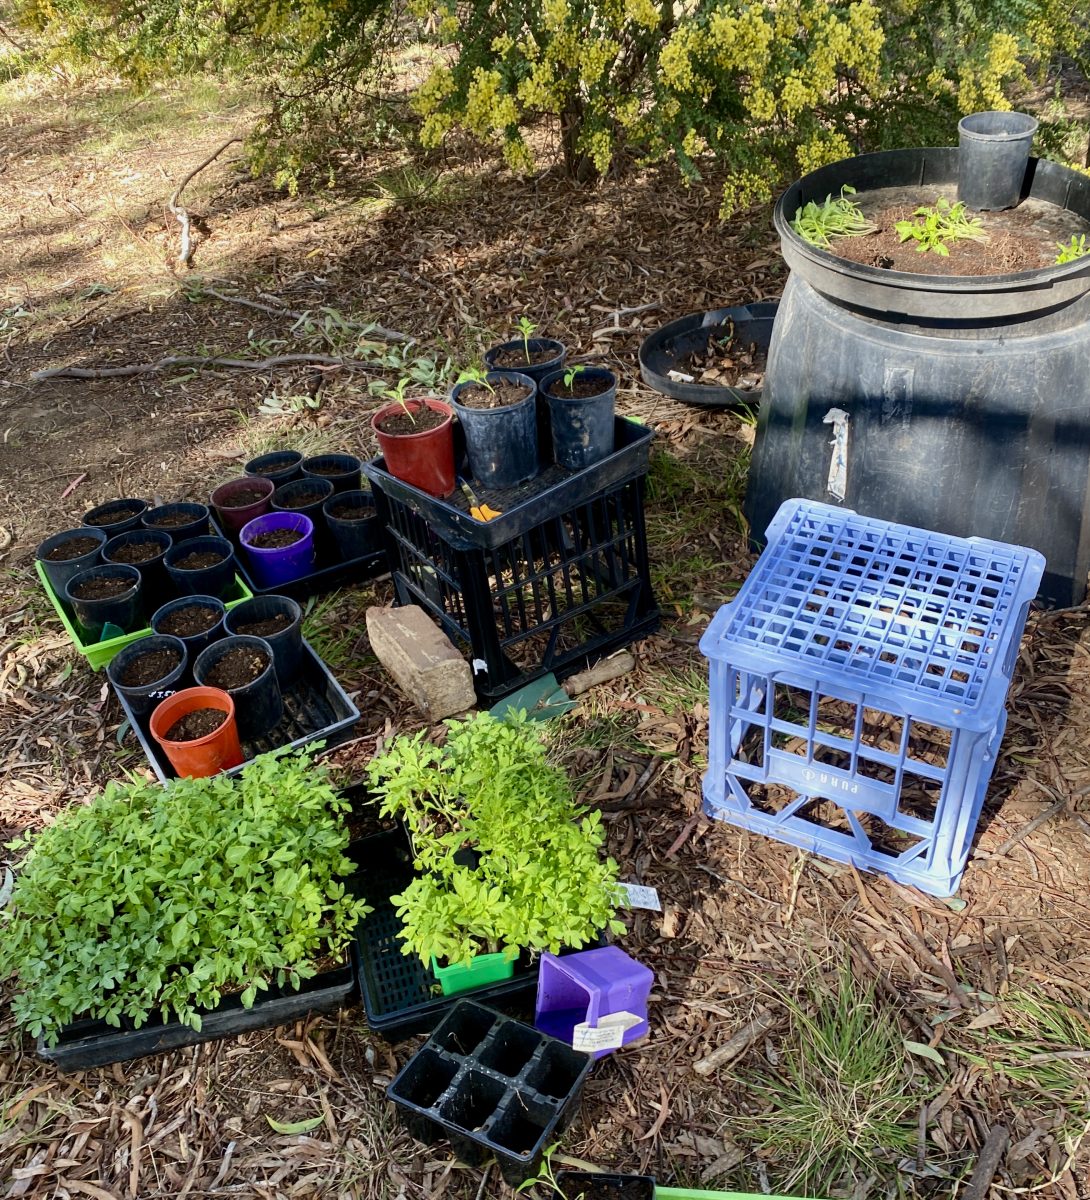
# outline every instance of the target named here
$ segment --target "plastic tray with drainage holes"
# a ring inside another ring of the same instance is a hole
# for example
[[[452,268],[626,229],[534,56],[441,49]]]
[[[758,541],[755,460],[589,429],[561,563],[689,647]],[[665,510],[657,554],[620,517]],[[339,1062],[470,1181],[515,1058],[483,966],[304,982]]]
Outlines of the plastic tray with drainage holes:
[[[459,1159],[473,1166],[494,1154],[504,1181],[514,1188],[537,1173],[546,1148],[573,1118],[591,1062],[589,1055],[476,1001],[459,1001],[423,1046],[387,1088],[387,1098],[394,1103],[412,1136],[427,1144],[448,1139]]]
[[[402,953],[401,925],[390,897],[401,892],[414,878],[410,844],[403,828],[355,841],[348,853],[360,870],[345,884],[352,894],[367,901],[373,909],[357,927],[354,949],[360,993],[369,1026],[392,1042],[432,1029],[461,997],[442,995],[434,974],[417,955]],[[540,959],[524,955],[516,962],[513,978],[473,990],[473,997],[500,1007],[531,1011],[537,984]]]
[[[245,762],[222,773],[232,776],[242,771],[248,761],[260,754],[284,747],[296,749],[320,739],[329,747],[347,739],[359,718],[359,711],[309,643],[304,640],[300,674],[293,684],[282,692],[284,715],[274,729],[263,738],[241,744]],[[115,693],[141,747],[158,779],[165,783],[178,777],[162,749],[149,732],[149,716],[135,718],[124,696]]]

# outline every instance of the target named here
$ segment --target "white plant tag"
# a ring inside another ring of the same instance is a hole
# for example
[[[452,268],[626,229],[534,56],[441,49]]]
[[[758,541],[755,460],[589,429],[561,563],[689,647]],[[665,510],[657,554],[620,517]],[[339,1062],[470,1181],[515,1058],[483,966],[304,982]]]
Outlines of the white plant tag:
[[[827,412],[823,419],[823,424],[831,424],[833,428],[833,437],[830,443],[832,450],[827,485],[827,492],[838,500],[844,500],[847,492],[849,421],[849,413],[835,406]]]
[[[624,1032],[640,1023],[641,1018],[627,1011],[621,1011],[600,1018],[598,1025],[593,1027],[585,1022],[577,1024],[573,1030],[572,1045],[575,1050],[586,1052],[593,1052],[598,1050],[619,1048],[623,1042]]]
[[[657,890],[653,887],[629,883],[618,883],[617,898],[618,902],[632,908],[646,909],[658,912],[662,910]]]

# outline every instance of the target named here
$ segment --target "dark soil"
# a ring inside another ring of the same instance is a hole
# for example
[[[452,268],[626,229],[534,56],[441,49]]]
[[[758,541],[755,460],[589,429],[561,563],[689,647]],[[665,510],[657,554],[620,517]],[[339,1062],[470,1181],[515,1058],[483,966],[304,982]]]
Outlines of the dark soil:
[[[339,465],[324,465],[320,466],[311,466],[307,467],[307,474],[323,477],[337,477],[354,473],[355,468],[349,468]]]
[[[241,489],[217,502],[220,508],[241,508],[256,504],[265,499],[268,494],[264,489],[254,487]]]
[[[225,721],[228,715],[219,709],[205,708],[192,711],[173,724],[165,734],[166,740],[176,742],[194,741],[214,733]]]
[[[203,680],[203,685],[229,691],[243,687],[258,678],[268,665],[268,655],[255,648],[244,646],[236,646],[224,654],[212,667]]]
[[[302,489],[288,501],[277,500],[277,504],[282,508],[291,511],[299,510],[321,502],[328,498],[328,493],[323,489],[316,488],[309,491]]]
[[[478,409],[495,409],[515,404],[532,394],[533,390],[512,380],[498,380],[487,386],[480,384],[472,384],[465,387],[458,393],[458,401],[467,407]]]
[[[305,536],[301,531],[292,529],[275,529],[256,535],[250,539],[250,544],[255,547],[265,549],[283,548],[294,544],[299,541]]]
[[[251,473],[261,476],[265,476],[274,475],[289,469],[289,464],[282,463],[280,464],[269,464],[251,469]]]
[[[134,586],[131,581],[118,578],[112,578],[106,577],[84,581],[75,588],[70,589],[72,595],[79,599],[88,600],[106,599],[121,595],[129,591]]]
[[[89,553],[102,544],[99,539],[88,537],[75,537],[55,547],[44,557],[50,561],[66,561],[77,558]]]
[[[517,348],[499,351],[492,357],[492,361],[497,368],[517,369],[531,365],[535,365],[551,361],[557,356],[557,351],[553,349],[537,349],[531,350],[528,358],[524,348]]]
[[[585,378],[580,375],[576,375],[570,387],[566,385],[563,378],[555,380],[548,388],[550,394],[566,398],[591,398],[602,394],[607,391],[610,385],[601,379],[591,378]]]
[[[125,508],[121,508],[84,519],[85,524],[96,527],[114,524],[130,518],[142,510],[138,507],[131,506]]]
[[[563,1194],[564,1200],[647,1200],[653,1191],[644,1179],[608,1179],[604,1180],[574,1182],[564,1181]]]
[[[687,354],[677,361],[677,369],[692,376],[695,383],[702,386],[739,387],[746,389],[759,389],[762,385],[768,352],[753,343],[745,344],[736,339],[733,324],[729,323],[710,336],[704,351]]]
[[[149,527],[159,529],[171,529],[187,525],[197,519],[193,516],[183,513],[170,513],[158,517],[154,520],[146,523]]]
[[[131,687],[146,686],[162,679],[173,671],[180,664],[181,656],[179,652],[169,648],[148,652],[134,659],[121,674],[120,681],[124,686]]]
[[[350,501],[331,506],[327,511],[328,515],[338,520],[351,521],[364,520],[374,515],[374,509],[368,505],[355,506]]]
[[[237,627],[236,632],[241,635],[260,637],[266,637],[282,631],[290,627],[292,620],[288,613],[280,613],[263,620],[249,623]]]
[[[222,562],[227,556],[221,552],[213,551],[194,551],[176,560],[172,565],[176,568],[183,570],[198,570],[210,568]]]
[[[410,401],[410,409],[411,415],[400,408],[388,413],[376,424],[383,433],[394,436],[402,436],[421,433],[437,428],[449,420],[447,414],[419,405],[415,405]]]
[[[158,631],[164,634],[181,637],[189,637],[198,635],[213,627],[220,620],[221,614],[216,610],[203,605],[193,604],[174,610],[158,623]]]
[[[133,565],[147,562],[165,553],[163,547],[150,541],[134,541],[123,544],[112,551],[110,557],[111,561]]]

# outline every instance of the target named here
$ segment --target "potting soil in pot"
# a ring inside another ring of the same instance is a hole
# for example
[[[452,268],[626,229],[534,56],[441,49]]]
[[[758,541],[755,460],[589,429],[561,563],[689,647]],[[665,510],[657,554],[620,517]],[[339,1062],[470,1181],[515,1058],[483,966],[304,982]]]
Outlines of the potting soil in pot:
[[[213,551],[202,551],[190,553],[177,559],[173,565],[176,569],[185,570],[203,570],[214,566],[223,561],[227,555]]]
[[[467,407],[477,409],[494,409],[508,406],[517,403],[531,394],[533,390],[512,380],[496,380],[487,386],[480,384],[472,384],[463,388],[458,392],[457,399],[459,403]]]
[[[226,652],[209,670],[202,681],[203,685],[228,691],[243,687],[258,678],[268,665],[268,656],[256,650],[243,646],[239,646]]]
[[[559,357],[556,347],[550,346],[542,348],[532,348],[528,357],[524,348],[500,350],[495,352],[490,361],[494,363],[496,369],[518,370],[523,367],[549,362]]]
[[[46,554],[45,558],[50,561],[65,561],[81,557],[89,553],[102,544],[99,539],[88,537],[76,537],[55,547]]]
[[[448,414],[436,411],[428,407],[423,407],[413,410],[411,414],[398,410],[388,413],[377,424],[383,433],[395,436],[401,436],[424,432],[438,427],[450,419]]]
[[[131,579],[125,579],[105,577],[86,580],[70,590],[72,595],[81,600],[97,600],[106,599],[123,594],[131,590],[134,585]]]
[[[282,507],[290,510],[301,509],[320,502],[329,497],[326,489],[315,488],[310,490],[299,489],[292,497],[289,503],[280,505],[280,501],[276,502]]]
[[[268,492],[264,489],[255,487],[253,488],[242,488],[234,492],[218,502],[220,508],[240,508],[256,504],[267,498]]]
[[[133,506],[116,509],[87,518],[84,523],[91,526],[111,525],[125,520],[143,511],[141,507]]]
[[[172,725],[165,735],[166,740],[177,742],[194,741],[212,734],[227,720],[227,714],[221,710],[213,708],[201,708],[188,713]]]
[[[293,545],[305,536],[303,532],[293,529],[281,528],[260,533],[250,539],[250,545],[262,549],[276,549],[283,548]]]
[[[127,665],[120,678],[121,684],[126,687],[139,687],[148,685],[162,679],[176,668],[181,660],[181,655],[175,650],[169,648],[146,653],[136,658]]]
[[[577,374],[569,388],[562,378],[555,381],[548,388],[549,394],[568,399],[585,399],[601,395],[609,389],[610,384],[600,377],[585,379]]]
[[[354,505],[350,501],[329,507],[326,511],[328,515],[337,520],[352,521],[365,520],[375,515],[375,509],[368,505]]]
[[[194,604],[171,611],[158,623],[158,632],[177,637],[191,637],[205,632],[219,622],[222,615],[218,610],[202,605]]]
[[[147,527],[158,529],[167,529],[176,528],[193,523],[196,519],[194,515],[186,513],[167,513],[145,523]]]
[[[116,548],[111,553],[111,561],[129,564],[142,564],[162,554],[164,547],[153,542],[132,541]]]
[[[234,630],[235,634],[259,637],[266,637],[277,633],[289,627],[293,621],[288,613],[277,613],[270,617],[254,622],[237,626]]]
[[[332,464],[321,466],[308,465],[307,470],[308,474],[324,477],[335,477],[351,473],[351,469],[342,464]]]

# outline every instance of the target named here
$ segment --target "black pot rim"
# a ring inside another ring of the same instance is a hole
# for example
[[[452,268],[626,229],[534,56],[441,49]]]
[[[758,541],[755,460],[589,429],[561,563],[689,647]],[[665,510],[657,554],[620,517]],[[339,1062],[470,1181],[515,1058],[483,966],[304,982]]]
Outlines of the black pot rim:
[[[221,565],[224,560],[232,557],[234,553],[234,546],[228,539],[212,534],[206,534],[177,543],[165,554],[164,561],[168,568],[185,573],[189,571],[196,572],[213,569]],[[176,559],[184,554],[199,552],[198,548],[201,543],[213,543],[208,549],[215,549],[224,548],[226,552],[219,562],[209,567],[193,568],[184,568],[176,566],[172,558]]]
[[[45,556],[53,549],[77,537],[85,537],[90,536],[99,538],[99,552],[110,539],[101,528],[90,526],[79,526],[72,529],[60,531],[50,535],[41,541],[35,551],[36,559],[43,562],[50,561],[66,562],[74,560],[48,560]]]
[[[153,633],[122,648],[107,665],[106,672],[111,683],[120,690],[139,692],[144,689],[152,689],[178,671],[184,672],[188,664],[188,651],[183,640],[174,635]],[[180,650],[181,656],[180,663],[158,679],[142,685],[128,685],[122,684],[116,674],[120,667],[134,661],[146,653],[152,653],[165,647],[160,645],[152,646],[151,642],[172,644],[168,648]]]
[[[228,625],[228,621],[232,620],[239,614],[244,613],[248,606],[258,603],[275,602],[283,606],[287,606],[289,613],[292,617],[292,625],[258,640],[267,640],[271,637],[279,637],[289,632],[295,624],[301,624],[304,615],[302,607],[298,602],[291,597],[277,593],[262,593],[241,601],[231,609],[225,613],[224,626],[228,636],[252,637],[256,635],[246,635],[236,634]]]
[[[85,511],[81,518],[81,522],[85,522],[87,517],[103,514],[113,509],[130,508],[135,508],[134,512],[121,519],[131,519],[135,517],[141,517],[149,508],[147,501],[134,497],[122,497],[93,507]],[[101,529],[102,525],[93,525],[89,528]]]
[[[319,501],[311,502],[315,505],[323,503],[336,493],[333,483],[329,477],[317,476],[306,476],[306,477],[293,480],[281,485],[274,490],[271,499],[272,506],[279,511],[296,512],[300,509],[285,509],[279,506],[277,498],[281,493],[294,488],[298,490],[306,489],[312,491],[315,485],[328,485],[330,492]],[[303,507],[310,508],[311,503]]]
[[[235,689],[219,688],[230,696],[244,691],[264,681],[270,672],[275,670],[275,652],[267,640],[253,635],[230,634],[213,642],[199,653],[193,664],[193,675],[196,686],[213,688],[198,677],[198,669],[202,667],[202,659],[208,658],[201,673],[217,661],[238,644],[254,644],[260,647],[267,657],[265,669],[255,678]]]
[[[530,337],[527,342],[532,349],[538,349],[555,348],[556,352],[553,359],[548,360],[538,363],[527,363],[526,365],[540,371],[550,368],[554,361],[561,362],[568,351],[566,345],[557,339],[548,337]],[[483,356],[486,366],[491,367],[490,357],[502,351],[525,348],[524,338],[518,337],[489,347]]]
[[[115,602],[126,599],[141,586],[142,578],[138,569],[130,564],[112,563],[98,563],[72,576],[65,586],[65,597],[73,603],[91,604],[104,601]],[[126,591],[110,597],[103,597],[100,601],[83,599],[71,595],[72,586],[78,584],[88,576],[96,573],[111,575],[117,572],[131,572],[135,577]]]
[[[617,387],[618,379],[615,373],[607,367],[587,364],[578,376],[584,378],[602,378],[606,384],[601,391],[589,396],[578,397],[557,395],[548,390],[551,384],[564,377],[569,368],[565,367],[543,376],[540,383],[541,394],[550,400],[557,400],[569,402],[581,402],[596,399]]]

